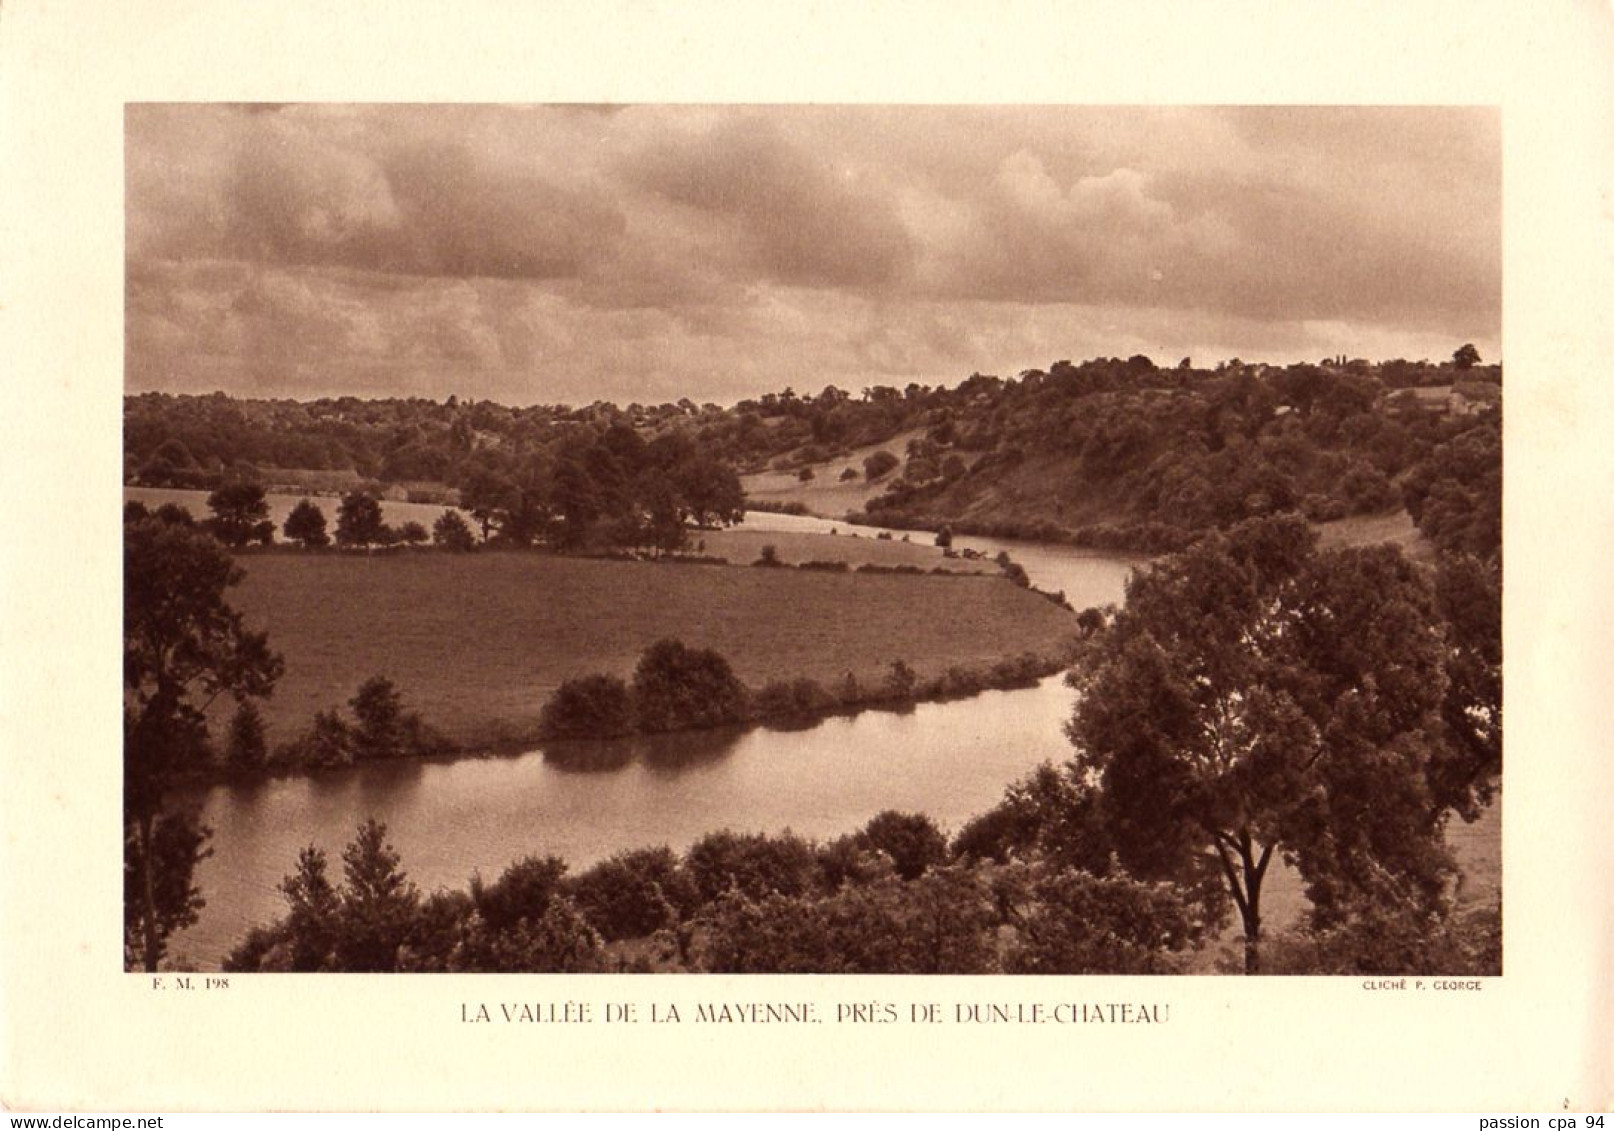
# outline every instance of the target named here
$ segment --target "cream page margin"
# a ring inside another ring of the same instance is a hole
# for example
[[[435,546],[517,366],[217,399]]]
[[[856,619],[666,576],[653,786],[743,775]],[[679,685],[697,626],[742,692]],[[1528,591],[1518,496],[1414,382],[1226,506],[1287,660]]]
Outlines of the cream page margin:
[[[1613,557],[1611,266],[1614,16],[1606,3],[1217,4],[779,4],[223,3],[11,0],[0,9],[0,322],[4,351],[0,444],[8,534],[0,551],[0,844],[0,1101],[23,1109],[590,1108],[938,1109],[1605,1109],[1614,1103],[1614,941],[1609,661],[1614,629],[1607,564]],[[1503,108],[1505,218],[1507,788],[1504,814],[1506,973],[1476,994],[1372,994],[1350,979],[1068,979],[449,977],[238,977],[227,992],[161,994],[120,968],[119,490],[122,321],[122,130],[124,102],[162,100],[1213,103],[1467,103]],[[796,1027],[459,1025],[461,1001],[800,1000],[823,1002],[1139,1000],[1170,1005],[1170,1023],[1153,1027]]]

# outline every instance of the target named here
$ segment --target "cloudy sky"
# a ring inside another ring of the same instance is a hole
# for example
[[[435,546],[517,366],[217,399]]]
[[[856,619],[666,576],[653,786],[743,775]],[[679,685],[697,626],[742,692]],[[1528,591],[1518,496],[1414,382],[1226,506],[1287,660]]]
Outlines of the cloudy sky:
[[[1443,359],[1466,340],[1494,359],[1500,346],[1500,125],[1494,110],[1418,108],[680,107],[130,105],[126,117],[127,388],[309,398],[331,394],[483,397],[513,404],[736,399],[782,388],[955,383],[975,371],[1008,375],[1058,359],[1147,353],[1159,362],[1316,359],[1328,355]]]

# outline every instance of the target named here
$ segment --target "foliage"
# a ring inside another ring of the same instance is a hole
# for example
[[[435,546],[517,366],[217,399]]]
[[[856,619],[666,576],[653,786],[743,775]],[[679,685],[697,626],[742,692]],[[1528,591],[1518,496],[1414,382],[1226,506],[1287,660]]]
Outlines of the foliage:
[[[166,941],[173,933],[194,924],[206,902],[192,880],[196,866],[212,852],[205,846],[212,831],[186,813],[154,815],[147,832],[136,822],[124,823],[124,952],[126,968],[153,970],[166,952]],[[157,938],[156,959],[151,958],[150,939]]]
[[[703,903],[710,902],[732,889],[754,900],[772,894],[792,896],[803,894],[812,888],[816,872],[814,853],[808,843],[788,832],[775,837],[758,834],[738,834],[728,830],[707,834],[690,847],[684,858],[685,871]]]
[[[226,748],[226,756],[229,767],[236,772],[252,772],[263,768],[267,758],[265,728],[261,713],[254,702],[248,700],[240,703],[230,723]]]
[[[909,883],[894,878],[844,888],[826,897],[776,893],[754,896],[736,889],[717,900],[702,913],[701,969],[729,973],[815,973],[974,974],[994,972],[998,965],[995,932],[998,923],[991,891],[976,872],[943,869]]]
[[[263,486],[258,482],[247,479],[237,479],[226,483],[215,490],[208,496],[207,505],[213,513],[211,528],[216,536],[226,544],[235,547],[243,546],[255,536],[256,528],[268,518],[268,507]]]
[[[659,930],[673,928],[697,906],[700,897],[692,881],[681,868],[678,858],[667,847],[621,852],[589,869],[568,883],[566,890],[584,916],[607,941],[648,936]]]
[[[501,931],[523,920],[537,921],[547,912],[551,899],[558,893],[567,865],[558,858],[529,856],[511,865],[491,884],[484,884],[479,877],[473,876],[470,889],[472,903],[485,924],[495,931]]]
[[[283,532],[289,540],[300,542],[307,549],[322,548],[330,544],[326,518],[320,507],[307,498],[302,498],[288,516],[283,526]]]
[[[468,552],[475,548],[475,540],[473,532],[457,510],[445,510],[434,522],[432,530],[432,541],[441,549],[457,552]]]
[[[401,868],[399,855],[385,839],[386,826],[372,819],[360,826],[355,839],[342,851],[344,878],[335,944],[332,957],[336,969],[352,972],[388,972],[397,969],[398,949],[404,942],[419,901],[418,893]]]
[[[244,575],[217,541],[191,527],[154,518],[137,518],[124,526],[124,806],[126,865],[138,874],[136,911],[126,910],[126,923],[138,922],[138,942],[131,940],[130,951],[148,971],[158,968],[169,935],[180,923],[191,900],[192,884],[192,868],[206,831],[164,823],[164,797],[178,778],[206,764],[210,756],[204,711],[215,698],[226,693],[239,700],[269,694],[283,667],[264,634],[248,632],[224,593]],[[193,850],[182,850],[195,834]]]
[[[880,450],[867,457],[863,460],[864,477],[871,482],[879,479],[901,465],[901,459],[888,451]]]
[[[1181,890],[1168,883],[1144,883],[1122,875],[1101,877],[1074,869],[1041,874],[1027,884],[1012,919],[1018,936],[1006,962],[1007,972],[1027,974],[1099,974],[1122,975],[1180,973],[1179,955],[1205,937],[1207,924]]]
[[[1434,792],[1429,769],[1445,753],[1446,735],[1439,713],[1448,683],[1443,633],[1428,582],[1391,546],[1317,552],[1298,518],[1249,522],[1133,576],[1126,606],[1097,644],[1080,679],[1082,697],[1069,728],[1080,776],[1097,783],[1104,820],[1120,862],[1138,878],[1202,881],[1208,861],[1218,869],[1245,925],[1247,970],[1259,969],[1261,885],[1274,851],[1281,851],[1300,868],[1320,926],[1330,923],[1371,878],[1385,873],[1413,900],[1437,906],[1452,868],[1441,837],[1447,807]]]
[[[948,853],[946,839],[928,816],[920,813],[904,813],[887,809],[871,819],[855,839],[859,847],[883,853],[890,858],[896,873],[902,880],[914,880],[931,868],[944,862]]]
[[[376,675],[365,681],[348,703],[358,721],[350,735],[356,758],[363,759],[392,758],[405,753],[404,743],[405,721],[401,697],[395,685],[384,676]]]
[[[540,732],[547,739],[601,739],[621,736],[632,732],[634,725],[634,707],[628,688],[622,680],[613,676],[598,674],[568,680],[561,685],[544,705],[540,718]]]
[[[638,728],[649,733],[718,726],[741,722],[746,716],[746,694],[727,661],[713,650],[687,648],[681,641],[666,639],[653,644],[643,653],[634,673],[632,691]]]
[[[367,547],[384,542],[386,530],[379,501],[372,495],[364,491],[352,491],[344,496],[339,508],[336,535],[336,544],[346,547]]]

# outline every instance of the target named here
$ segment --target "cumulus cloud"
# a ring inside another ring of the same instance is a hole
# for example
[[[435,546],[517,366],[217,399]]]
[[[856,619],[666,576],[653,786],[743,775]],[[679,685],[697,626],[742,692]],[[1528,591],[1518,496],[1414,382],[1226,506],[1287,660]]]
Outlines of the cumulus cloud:
[[[1329,354],[1443,356],[1464,339],[1497,356],[1500,318],[1500,134],[1494,110],[1423,108],[677,107],[138,105],[126,112],[127,380],[130,387],[313,396],[339,392],[479,395],[513,401],[732,399],[781,385],[953,382],[975,370],[1002,372],[1097,354],[1291,359]]]

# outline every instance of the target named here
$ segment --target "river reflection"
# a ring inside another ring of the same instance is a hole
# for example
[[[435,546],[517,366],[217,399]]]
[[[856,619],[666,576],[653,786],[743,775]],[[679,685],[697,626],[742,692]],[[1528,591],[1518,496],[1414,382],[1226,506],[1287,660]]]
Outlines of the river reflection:
[[[555,854],[578,870],[620,850],[666,844],[680,851],[711,830],[794,832],[823,840],[857,829],[884,808],[926,812],[950,833],[1000,799],[1005,787],[1041,762],[1070,756],[1061,730],[1074,696],[1057,676],[1031,688],[918,706],[906,712],[873,711],[829,718],[802,729],[760,728],[633,738],[615,742],[560,744],[510,757],[376,764],[251,784],[216,786],[188,797],[214,831],[213,852],[197,876],[208,903],[198,924],[175,941],[174,954],[213,968],[251,926],[270,922],[285,910],[276,886],[309,843],[324,849],[338,873],[341,849],[370,815],[386,822],[407,871],[421,889],[462,888],[474,871],[490,877],[527,854]]]

